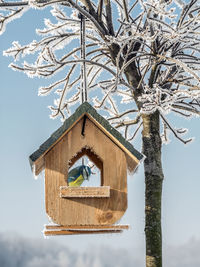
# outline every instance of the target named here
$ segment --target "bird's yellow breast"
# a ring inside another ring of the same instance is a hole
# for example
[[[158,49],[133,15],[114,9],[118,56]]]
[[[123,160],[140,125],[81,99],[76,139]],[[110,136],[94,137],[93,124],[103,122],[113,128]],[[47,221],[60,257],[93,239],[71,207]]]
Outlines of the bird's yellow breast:
[[[78,187],[82,184],[84,180],[82,175],[80,175],[76,180],[69,183],[68,185],[71,187]]]

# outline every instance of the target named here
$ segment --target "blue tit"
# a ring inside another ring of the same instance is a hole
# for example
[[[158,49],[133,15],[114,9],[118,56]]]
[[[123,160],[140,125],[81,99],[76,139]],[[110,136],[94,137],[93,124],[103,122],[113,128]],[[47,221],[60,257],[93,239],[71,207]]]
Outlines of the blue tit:
[[[91,168],[87,166],[83,165],[81,165],[77,167],[72,169],[68,174],[68,176],[67,180],[68,186],[73,187],[80,187],[84,180],[89,180],[89,176],[91,175]]]

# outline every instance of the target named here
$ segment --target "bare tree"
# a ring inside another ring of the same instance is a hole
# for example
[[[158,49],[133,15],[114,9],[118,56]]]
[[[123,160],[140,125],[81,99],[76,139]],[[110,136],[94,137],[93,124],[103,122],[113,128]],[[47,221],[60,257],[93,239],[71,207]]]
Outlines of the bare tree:
[[[80,73],[80,64],[86,64],[87,87],[88,93],[96,108],[100,108],[108,111],[110,123],[123,132],[127,140],[132,141],[138,132],[142,131],[143,152],[146,157],[144,165],[146,192],[145,190],[145,224],[146,246],[146,267],[162,267],[162,241],[161,218],[162,185],[164,177],[162,168],[161,155],[162,144],[168,141],[169,132],[185,144],[193,140],[182,138],[187,129],[175,128],[172,123],[166,118],[170,111],[187,118],[200,115],[200,80],[199,76],[200,52],[200,4],[198,0],[185,1],[181,0],[137,0],[133,1],[121,0],[62,0],[31,0],[27,2],[5,2],[1,0],[0,5],[2,11],[0,21],[2,31],[7,21],[32,7],[40,9],[48,6],[52,6],[51,14],[57,22],[52,22],[48,19],[45,20],[45,28],[36,32],[41,36],[40,41],[34,41],[22,47],[18,42],[13,42],[13,46],[3,53],[8,56],[13,56],[14,60],[10,65],[13,69],[25,72],[29,77],[42,77],[49,78],[61,71],[63,76],[47,86],[39,88],[39,95],[46,95],[53,91],[59,96],[51,107],[52,118],[60,116],[63,120],[69,115],[71,106],[81,101],[82,89],[82,81]],[[81,58],[80,35],[80,13],[83,17],[86,25],[86,59]],[[21,58],[29,54],[35,54],[37,57],[34,63],[21,62]]]

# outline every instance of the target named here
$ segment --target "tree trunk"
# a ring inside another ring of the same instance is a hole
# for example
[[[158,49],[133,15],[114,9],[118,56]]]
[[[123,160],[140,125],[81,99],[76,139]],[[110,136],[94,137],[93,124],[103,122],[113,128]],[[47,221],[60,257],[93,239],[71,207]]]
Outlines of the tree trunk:
[[[164,177],[162,169],[161,156],[161,145],[160,131],[159,112],[155,112],[154,114],[147,115],[143,115],[143,130],[142,134],[143,144],[143,152],[146,157],[144,162],[145,182],[145,224],[146,246],[146,267],[162,267],[162,240],[161,217],[161,210],[162,188],[163,179]]]

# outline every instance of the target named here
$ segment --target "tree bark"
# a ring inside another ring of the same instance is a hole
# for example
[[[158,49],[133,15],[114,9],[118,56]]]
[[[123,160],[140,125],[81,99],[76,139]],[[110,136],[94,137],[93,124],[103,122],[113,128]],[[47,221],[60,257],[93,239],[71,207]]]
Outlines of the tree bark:
[[[160,127],[159,112],[155,112],[154,114],[146,115],[142,115],[143,121],[143,130],[142,134],[143,146],[143,152],[146,157],[144,162],[145,182],[145,225],[146,247],[146,267],[162,267],[162,239],[161,216],[162,185],[164,177],[162,169],[161,156],[161,147],[162,147],[160,135]]]
[[[162,237],[161,216],[162,186],[164,177],[162,169],[161,152],[162,144],[160,134],[160,123],[159,112],[157,111],[154,113],[149,115],[145,114],[142,115],[143,123],[142,141],[143,145],[143,153],[146,157],[144,161],[145,183],[145,225],[146,247],[146,267],[162,267]],[[138,88],[141,79],[134,61],[133,63],[126,68],[125,74],[129,84],[135,89],[133,92],[133,97],[139,110],[141,109],[142,103],[138,100],[143,91],[142,85]],[[113,60],[114,65],[115,63],[115,58],[117,54],[119,49],[118,45],[114,45],[110,47],[111,53],[111,57]],[[152,87],[156,70],[156,66],[152,69],[151,76],[149,82],[149,86]]]

